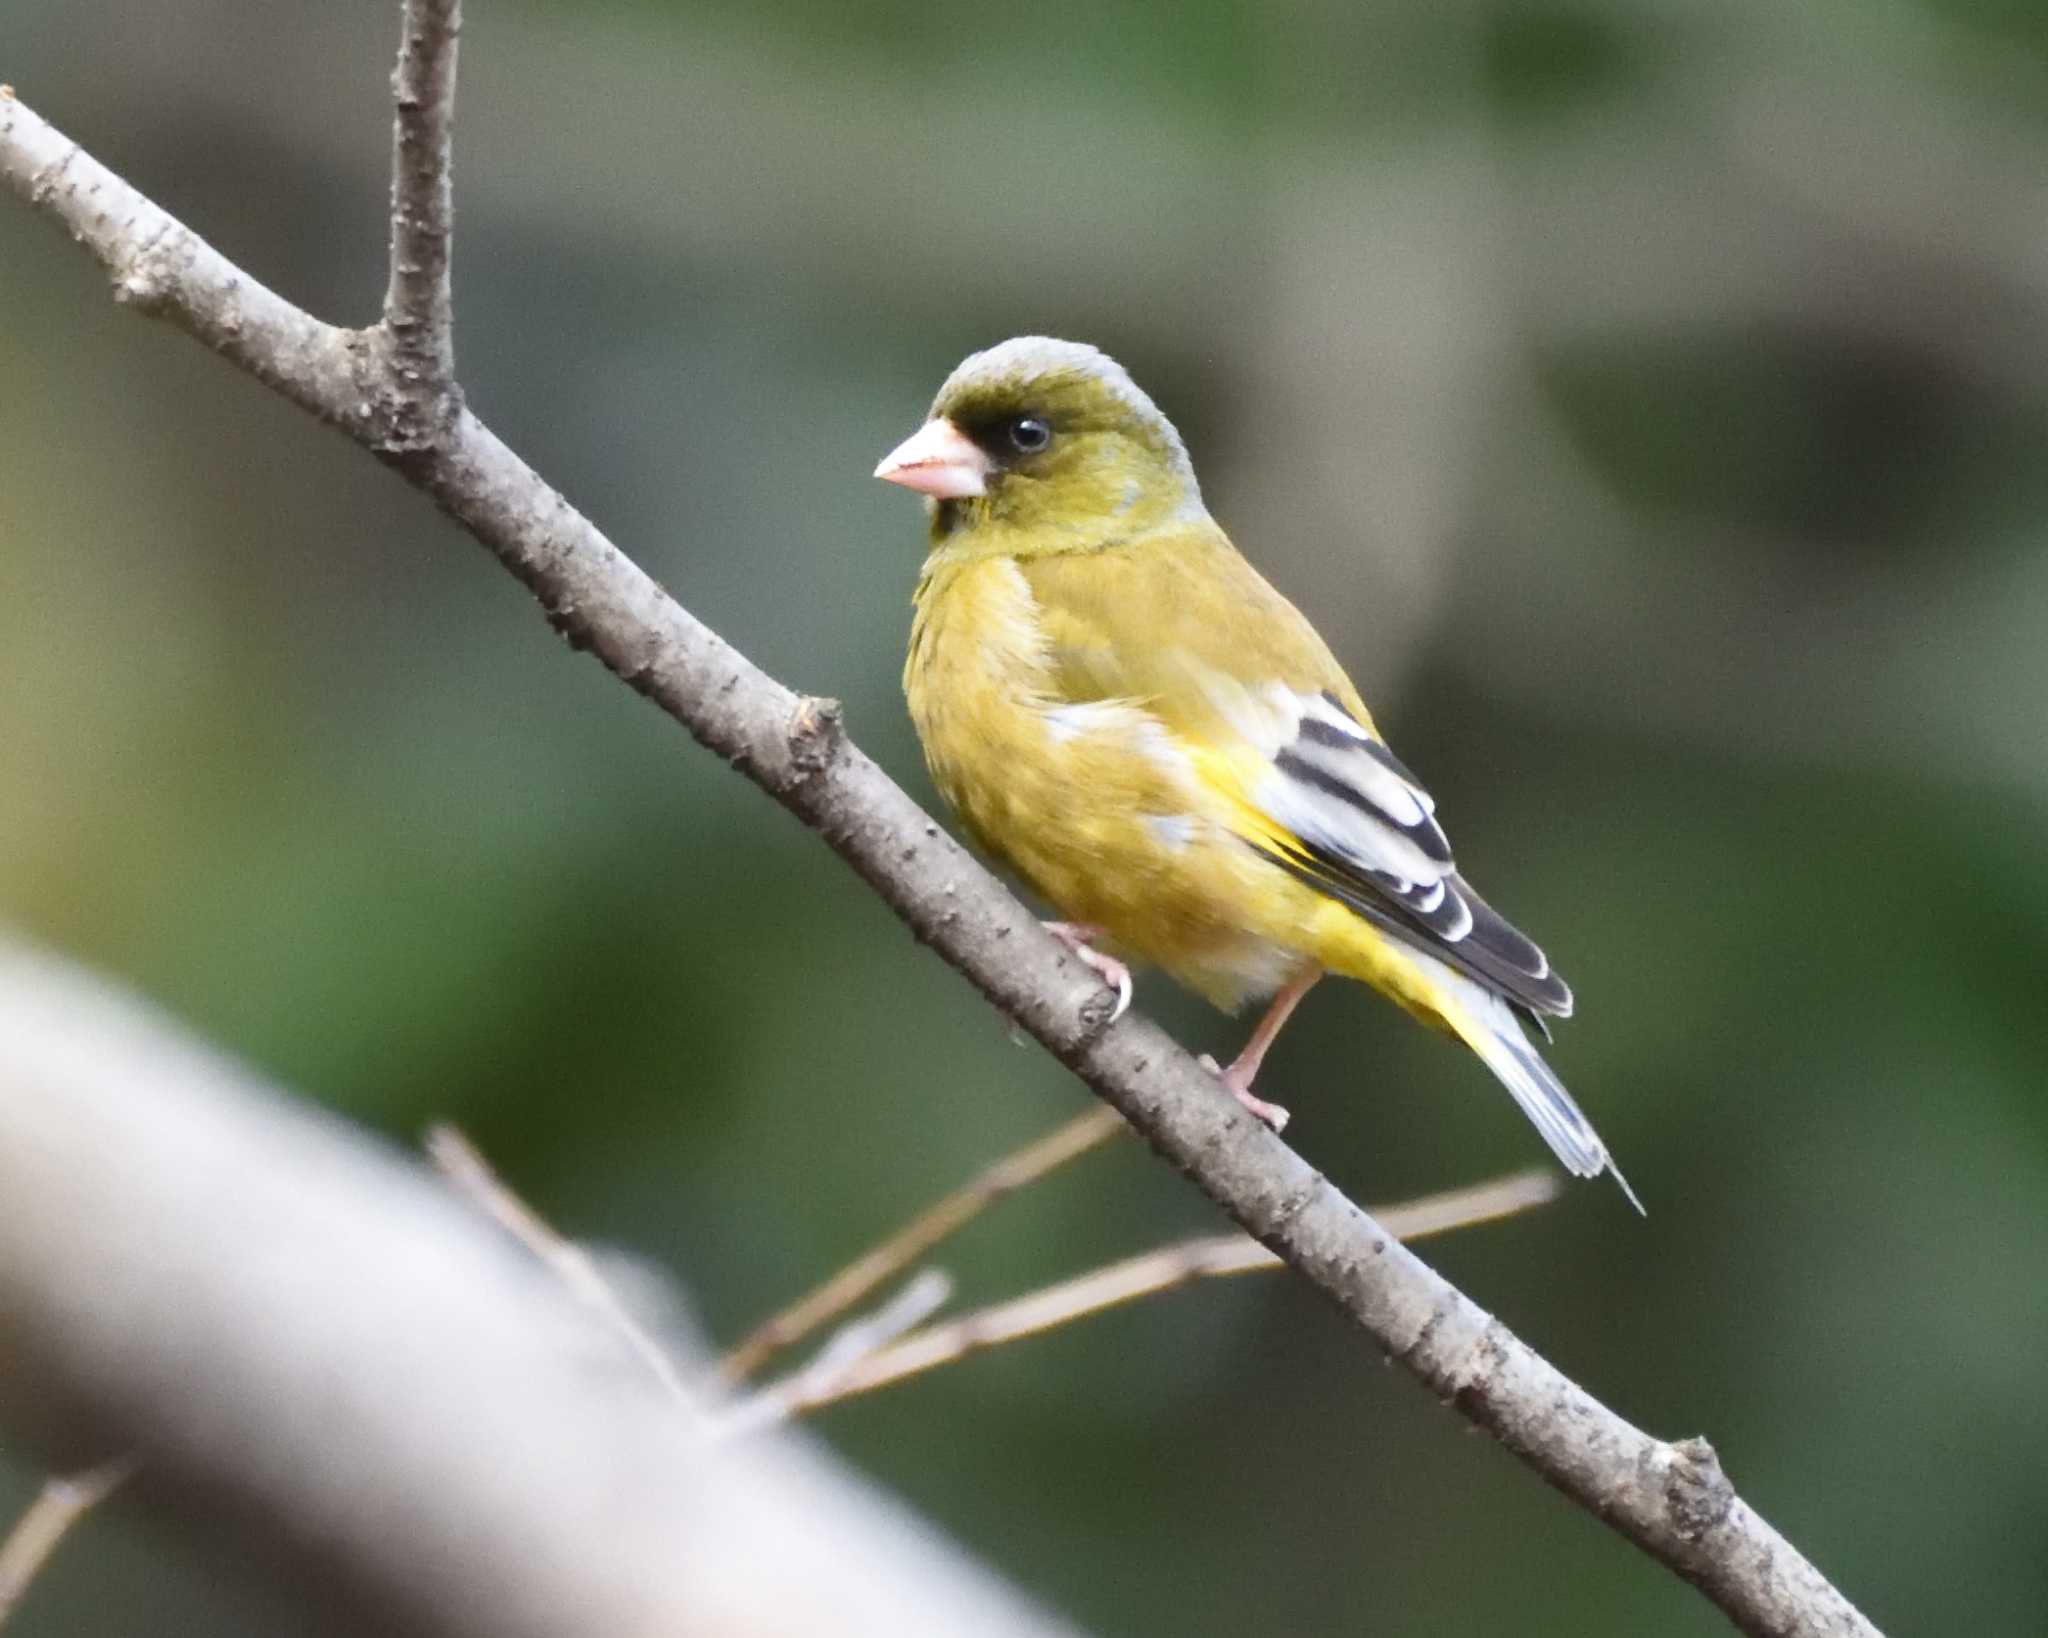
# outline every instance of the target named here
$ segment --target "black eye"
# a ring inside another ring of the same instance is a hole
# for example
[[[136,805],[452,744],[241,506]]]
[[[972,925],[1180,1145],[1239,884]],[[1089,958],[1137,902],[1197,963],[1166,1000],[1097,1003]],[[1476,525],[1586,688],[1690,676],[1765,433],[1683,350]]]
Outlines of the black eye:
[[[1005,430],[1009,442],[1017,452],[1028,455],[1042,452],[1049,444],[1052,435],[1050,426],[1044,419],[1033,416],[1017,417],[1008,423]]]

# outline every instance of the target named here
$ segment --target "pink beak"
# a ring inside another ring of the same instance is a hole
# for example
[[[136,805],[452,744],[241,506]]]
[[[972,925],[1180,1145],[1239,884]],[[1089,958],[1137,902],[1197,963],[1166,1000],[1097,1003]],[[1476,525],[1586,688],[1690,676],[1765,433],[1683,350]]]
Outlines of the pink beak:
[[[948,419],[933,418],[884,458],[875,471],[874,476],[938,499],[955,499],[984,496],[991,467],[990,458]]]

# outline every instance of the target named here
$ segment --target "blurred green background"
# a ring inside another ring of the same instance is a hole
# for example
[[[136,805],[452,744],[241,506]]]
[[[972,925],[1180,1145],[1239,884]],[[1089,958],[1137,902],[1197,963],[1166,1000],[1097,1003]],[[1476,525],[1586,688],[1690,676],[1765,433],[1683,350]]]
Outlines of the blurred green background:
[[[689,607],[793,687],[841,696],[859,741],[928,797],[896,685],[922,526],[912,502],[866,476],[966,350],[1024,330],[1092,339],[1122,358],[1187,433],[1216,513],[1343,654],[1493,900],[1542,939],[1581,998],[1554,1056],[1651,1207],[1639,1223],[1608,1184],[1432,1251],[1451,1276],[1618,1409],[1662,1434],[1708,1433],[1747,1496],[1892,1632],[2037,1632],[2048,1597],[2048,1001],[2048,10],[2001,0],[1267,3],[987,6],[471,2],[458,147],[458,345],[473,404]],[[139,987],[284,1082],[404,1140],[450,1116],[558,1223],[671,1267],[714,1336],[730,1338],[967,1172],[1084,1107],[1083,1093],[916,944],[819,843],[548,630],[519,588],[403,484],[175,333],[124,314],[72,246],[9,203],[0,235],[0,914]],[[1713,1609],[1461,1426],[1289,1280],[1188,1292],[827,1412],[816,1432],[1037,1595],[1105,1634],[1720,1633]],[[370,320],[381,288],[393,7],[167,0],[5,0],[5,75],[25,99],[275,287],[336,321]],[[1295,1108],[1298,1146],[1356,1196],[1383,1202],[1540,1159],[1538,1141],[1476,1064],[1361,992],[1322,991],[1280,1046],[1262,1088]],[[116,1510],[64,1553],[18,1623],[37,1635],[290,1632],[293,1613],[139,1510]],[[1131,1146],[1094,1157],[983,1222],[944,1257],[969,1299],[996,1297],[1215,1221],[1190,1190]],[[1231,1051],[1243,1030],[1151,980],[1139,998],[1199,1049]],[[36,1475],[0,1466],[8,1512]]]

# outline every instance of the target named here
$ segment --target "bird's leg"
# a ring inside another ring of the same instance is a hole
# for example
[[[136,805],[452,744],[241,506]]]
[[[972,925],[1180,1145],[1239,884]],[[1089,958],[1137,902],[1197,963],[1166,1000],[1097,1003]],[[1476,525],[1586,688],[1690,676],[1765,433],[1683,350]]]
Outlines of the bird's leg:
[[[1105,930],[1096,924],[1056,921],[1046,921],[1043,926],[1078,959],[1117,992],[1117,1002],[1109,1021],[1114,1022],[1128,1010],[1132,999],[1132,978],[1126,964],[1093,948],[1092,941],[1105,937]]]
[[[1244,1107],[1279,1133],[1291,1118],[1288,1109],[1253,1096],[1250,1087],[1270,1046],[1303,998],[1323,974],[1320,968],[1311,966],[1280,990],[1239,1054],[1228,1067],[1218,1070],[1212,1058],[1203,1057],[1204,1064],[1219,1074],[1219,1078]]]

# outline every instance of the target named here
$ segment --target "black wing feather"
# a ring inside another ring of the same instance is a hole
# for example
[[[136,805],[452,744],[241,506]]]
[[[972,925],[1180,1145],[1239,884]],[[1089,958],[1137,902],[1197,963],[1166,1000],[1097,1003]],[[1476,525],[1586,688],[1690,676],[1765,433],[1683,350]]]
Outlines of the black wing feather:
[[[1455,873],[1446,879],[1447,890],[1456,892],[1471,912],[1471,929],[1463,938],[1452,942],[1370,877],[1319,849],[1309,848],[1304,860],[1259,847],[1261,853],[1307,885],[1339,901],[1383,931],[1410,944],[1492,989],[1540,1024],[1542,1016],[1568,1017],[1573,1009],[1573,994],[1564,979],[1550,968],[1540,949],[1504,919]]]

